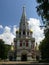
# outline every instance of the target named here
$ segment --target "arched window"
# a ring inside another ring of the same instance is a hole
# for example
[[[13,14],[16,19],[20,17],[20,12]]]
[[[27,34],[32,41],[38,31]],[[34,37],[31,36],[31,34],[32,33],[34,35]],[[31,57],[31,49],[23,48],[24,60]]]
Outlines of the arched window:
[[[23,35],[25,35],[25,31],[23,31]]]
[[[29,35],[29,32],[27,32],[27,35]]]
[[[22,47],[22,41],[20,41],[20,47]]]
[[[21,37],[21,32],[19,30],[19,37]]]
[[[26,47],[28,47],[28,42],[26,42]]]
[[[26,47],[28,47],[28,40],[26,40]]]
[[[22,47],[22,43],[20,41],[20,47]]]

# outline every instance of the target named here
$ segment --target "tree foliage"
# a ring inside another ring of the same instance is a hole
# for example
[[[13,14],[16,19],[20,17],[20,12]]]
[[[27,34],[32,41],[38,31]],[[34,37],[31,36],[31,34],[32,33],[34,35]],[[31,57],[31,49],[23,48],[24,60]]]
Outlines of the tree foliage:
[[[41,16],[41,17],[44,23],[44,21],[45,21],[49,23],[49,0],[36,0],[38,4],[37,9],[38,15]]]
[[[1,38],[0,41],[0,57],[2,60],[5,56],[5,52],[4,54],[5,48],[4,42]]]
[[[6,59],[7,57],[8,52],[10,48],[10,45],[4,44],[5,43],[1,38],[0,41],[0,58],[2,59]]]
[[[10,50],[11,46],[12,45],[5,44],[5,60],[7,58],[9,50]]]
[[[49,60],[49,40],[46,38],[40,43],[39,48],[41,52],[42,59],[46,59]],[[47,43],[47,41],[48,41],[48,42]]]
[[[49,0],[36,0],[38,4],[37,8],[37,12],[39,16],[41,16],[43,23],[47,24],[46,25],[45,29],[44,30],[45,37],[43,41],[40,43],[39,48],[41,52],[42,58],[42,59],[46,59],[49,60],[49,27],[46,27],[49,26]]]

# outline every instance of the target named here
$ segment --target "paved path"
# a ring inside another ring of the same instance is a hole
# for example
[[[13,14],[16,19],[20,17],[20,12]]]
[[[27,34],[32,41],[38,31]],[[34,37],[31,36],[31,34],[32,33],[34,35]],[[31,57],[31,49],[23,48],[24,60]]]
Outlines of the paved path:
[[[30,65],[49,65],[48,63],[41,63],[29,61],[24,62],[20,61],[9,61],[5,62],[0,62],[0,65],[27,65],[25,64]]]

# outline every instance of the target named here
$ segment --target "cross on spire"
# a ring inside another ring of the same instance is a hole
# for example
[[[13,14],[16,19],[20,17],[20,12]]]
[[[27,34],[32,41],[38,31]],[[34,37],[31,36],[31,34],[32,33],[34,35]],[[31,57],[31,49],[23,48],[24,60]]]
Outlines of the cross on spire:
[[[25,6],[23,6],[23,8],[22,17],[26,17]]]
[[[25,13],[25,6],[23,6],[23,13]]]

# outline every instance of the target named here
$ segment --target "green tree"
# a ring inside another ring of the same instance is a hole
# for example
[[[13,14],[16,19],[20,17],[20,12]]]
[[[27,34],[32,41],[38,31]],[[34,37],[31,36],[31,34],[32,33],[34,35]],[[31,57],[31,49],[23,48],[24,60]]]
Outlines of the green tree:
[[[42,58],[42,59],[46,59],[49,60],[49,0],[36,0],[38,4],[37,8],[37,12],[39,16],[41,16],[43,23],[43,24],[47,25],[46,26],[44,30],[45,37],[43,41],[40,43],[39,48],[41,52]]]
[[[1,39],[0,40],[0,58],[2,59],[6,59],[8,54],[8,52],[10,49],[11,45],[4,44],[6,43]]]
[[[11,47],[11,45],[5,44],[5,59],[6,59],[9,51]]]
[[[37,9],[38,15],[41,16],[41,17],[43,21],[44,22],[48,22],[49,24],[49,0],[36,0],[38,4]]]
[[[42,59],[46,59],[49,60],[49,42],[46,37],[40,44],[39,46],[40,52],[41,50]],[[47,43],[47,41],[48,41],[48,42]]]
[[[0,58],[3,59],[5,58],[5,47],[4,42],[1,38],[0,41]]]

